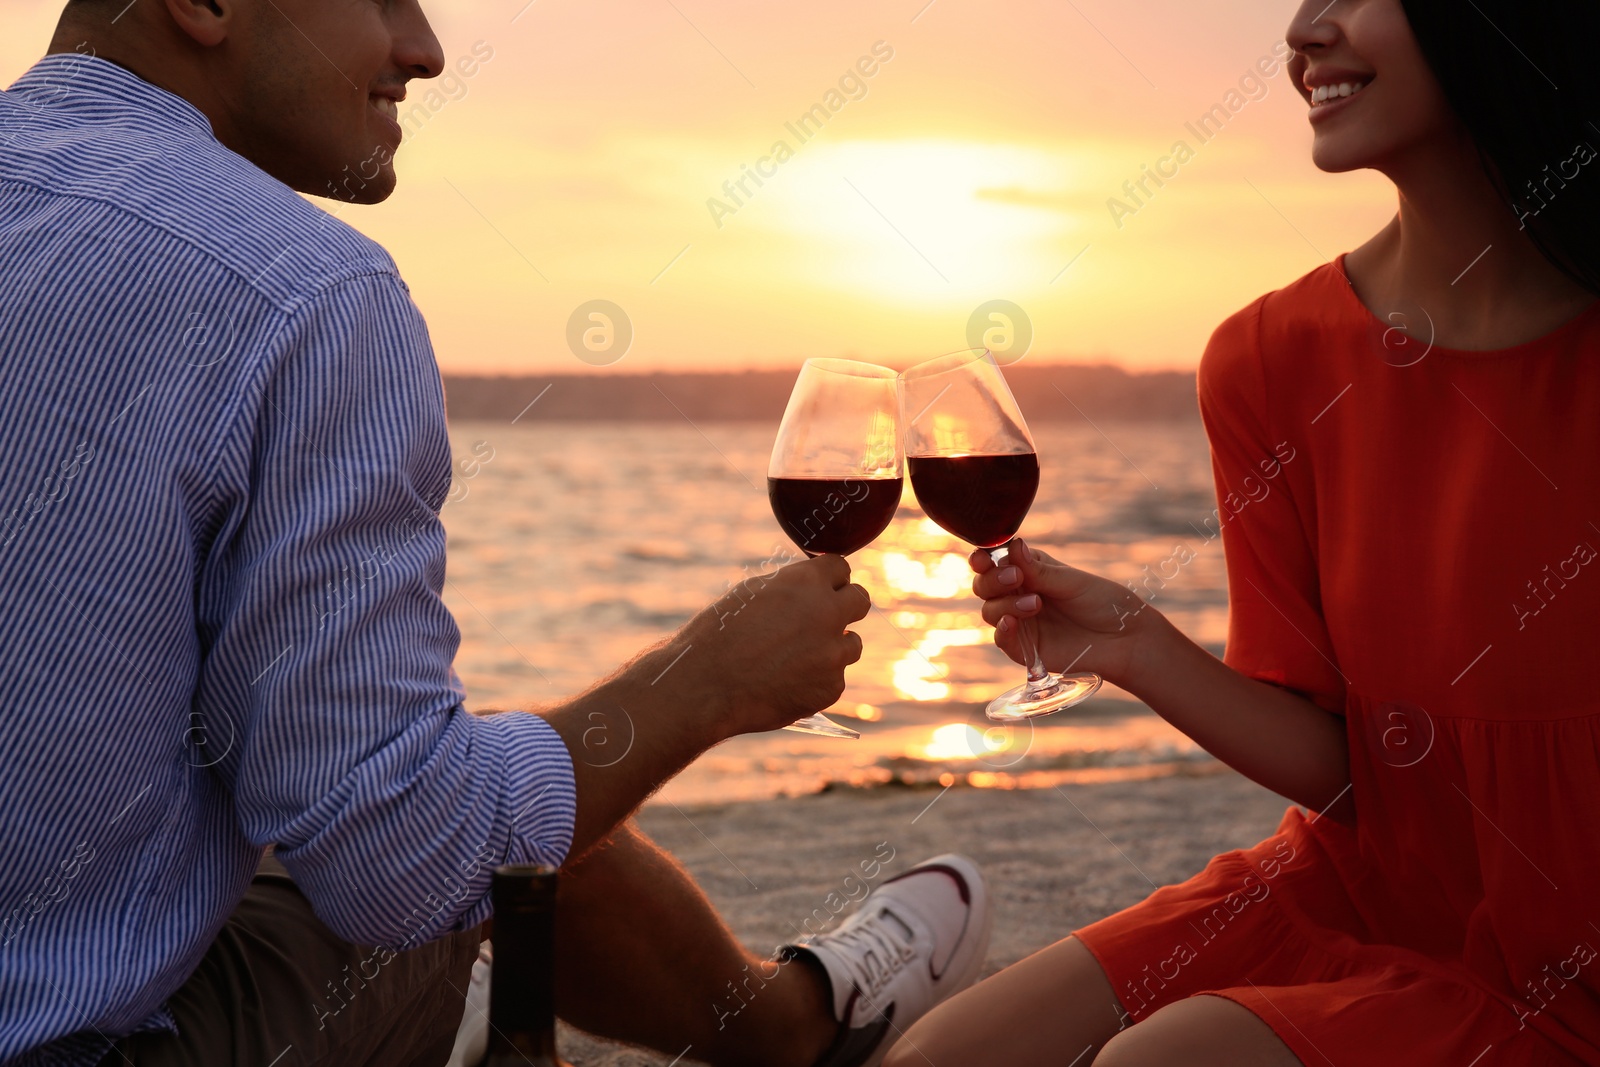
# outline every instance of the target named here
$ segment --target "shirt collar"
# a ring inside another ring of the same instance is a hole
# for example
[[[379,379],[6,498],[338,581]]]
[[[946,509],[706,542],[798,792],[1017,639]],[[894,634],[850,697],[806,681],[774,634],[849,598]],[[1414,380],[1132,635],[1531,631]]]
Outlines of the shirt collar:
[[[7,93],[16,95],[26,103],[70,109],[119,104],[177,125],[193,128],[213,136],[209,119],[189,101],[154,85],[118,64],[93,56],[71,53],[57,53],[45,56],[13,83]]]

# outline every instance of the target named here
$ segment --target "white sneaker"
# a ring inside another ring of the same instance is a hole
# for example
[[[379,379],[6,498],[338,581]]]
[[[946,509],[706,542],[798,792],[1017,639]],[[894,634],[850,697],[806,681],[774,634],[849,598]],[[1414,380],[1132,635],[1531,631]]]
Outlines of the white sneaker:
[[[882,883],[838,929],[806,939],[788,949],[788,953],[809,952],[821,963],[830,978],[840,1033],[834,1044],[819,1061],[816,1067],[876,1067],[897,1038],[938,1003],[975,982],[984,963],[993,920],[985,881],[977,864],[959,855],[940,855]]]

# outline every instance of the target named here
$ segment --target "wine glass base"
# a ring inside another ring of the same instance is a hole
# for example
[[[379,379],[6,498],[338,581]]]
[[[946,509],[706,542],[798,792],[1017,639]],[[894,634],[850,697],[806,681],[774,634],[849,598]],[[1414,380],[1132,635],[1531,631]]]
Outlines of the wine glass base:
[[[1098,690],[1104,681],[1097,675],[1087,674],[1062,676],[1050,674],[1038,684],[1025,683],[1010,690],[995,698],[985,707],[988,720],[999,722],[1019,721],[1050,714],[1082,702]]]
[[[783,728],[789,731],[812,735],[853,739],[859,739],[862,735],[857,731],[833,722],[821,713],[817,713]]]

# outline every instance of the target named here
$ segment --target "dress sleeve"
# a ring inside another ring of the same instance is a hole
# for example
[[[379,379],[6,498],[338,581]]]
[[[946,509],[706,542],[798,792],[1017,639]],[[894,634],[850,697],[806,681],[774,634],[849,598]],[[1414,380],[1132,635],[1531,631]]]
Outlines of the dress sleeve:
[[[1305,436],[1285,427],[1291,421],[1278,418],[1261,351],[1264,299],[1225,321],[1212,336],[1199,369],[1199,402],[1211,448],[1218,507],[1206,529],[1214,535],[1220,529],[1227,565],[1230,613],[1225,662],[1245,675],[1300,692],[1328,711],[1343,712],[1345,680],[1337,666],[1323,613],[1314,531],[1314,486]]]
[[[204,570],[198,608],[205,658],[195,712],[208,718],[207,738],[233,738],[211,769],[228,784],[242,832],[256,845],[271,845],[326,924],[356,943],[402,947],[474,925],[490,913],[486,895],[496,863],[561,863],[570,844],[575,812],[574,779],[566,745],[544,719],[522,711],[480,718],[465,712],[459,680],[451,669],[460,634],[441,597],[447,559],[439,510],[450,485],[450,453],[439,375],[424,323],[397,277],[375,273],[334,284],[292,316],[242,406],[236,445],[218,458],[241,488]]]

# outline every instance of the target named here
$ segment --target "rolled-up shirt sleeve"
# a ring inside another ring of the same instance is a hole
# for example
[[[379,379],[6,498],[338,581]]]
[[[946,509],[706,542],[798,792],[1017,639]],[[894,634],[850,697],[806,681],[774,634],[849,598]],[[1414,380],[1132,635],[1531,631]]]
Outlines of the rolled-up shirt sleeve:
[[[507,862],[561,863],[570,845],[576,804],[572,765],[565,744],[544,719],[522,711],[482,717],[466,713],[452,664],[460,633],[441,598],[447,552],[439,512],[450,485],[450,454],[439,375],[425,325],[396,275],[374,272],[330,284],[291,314],[240,403],[232,444],[219,452],[217,478],[235,493],[201,569],[197,614],[205,656],[195,710],[210,738],[229,737],[228,749],[202,772],[224,776],[243,832],[256,844],[272,846],[324,922],[351,941],[399,948],[476,924],[490,913],[486,896],[494,864]]]

